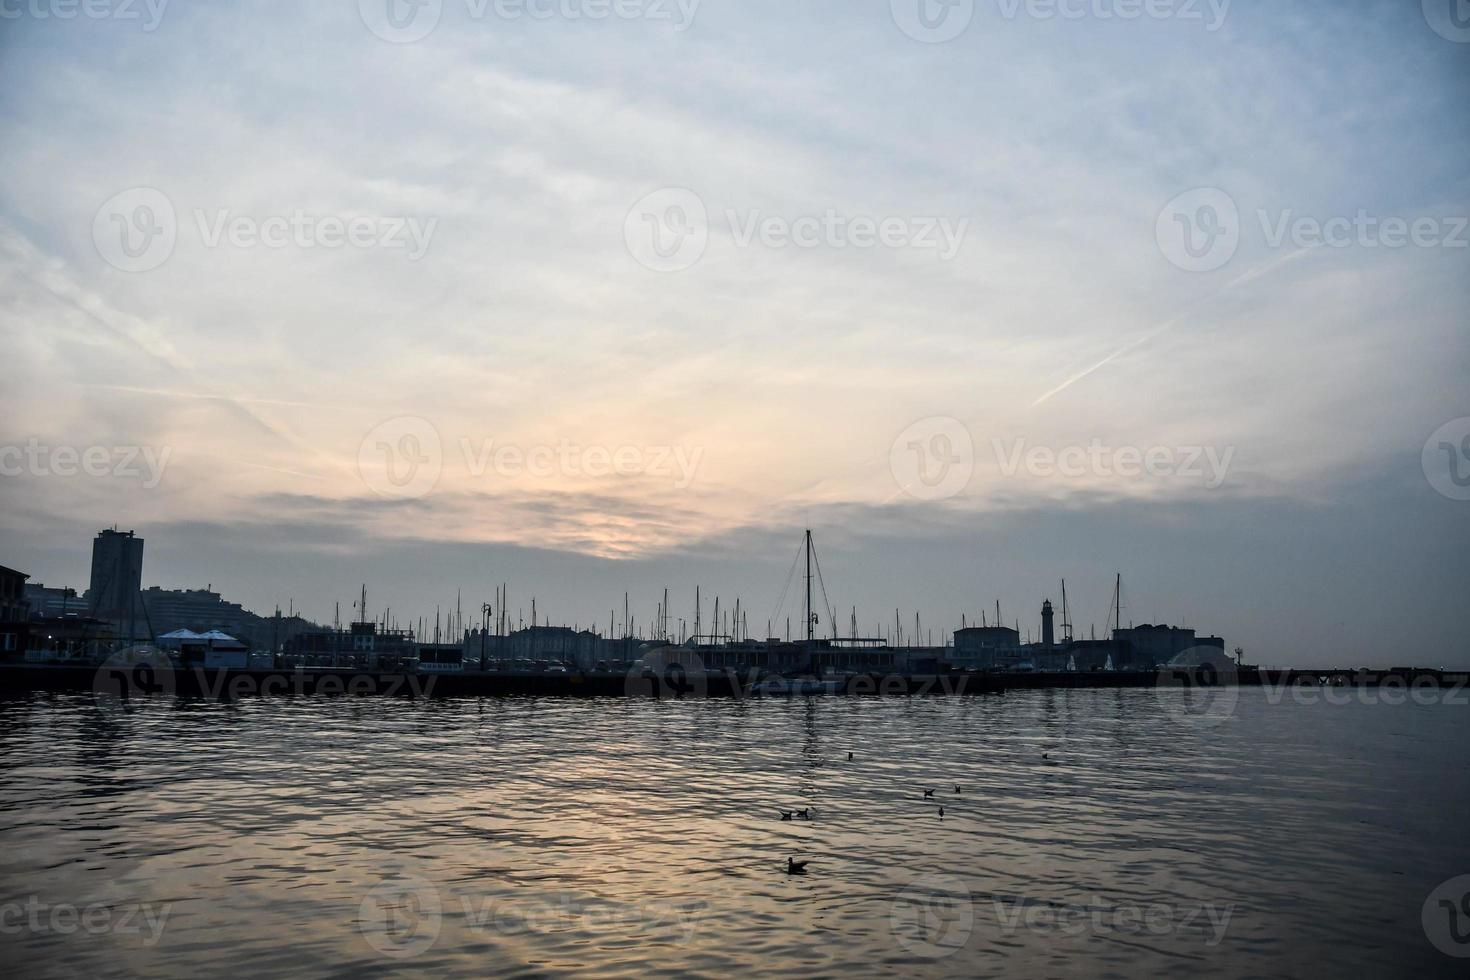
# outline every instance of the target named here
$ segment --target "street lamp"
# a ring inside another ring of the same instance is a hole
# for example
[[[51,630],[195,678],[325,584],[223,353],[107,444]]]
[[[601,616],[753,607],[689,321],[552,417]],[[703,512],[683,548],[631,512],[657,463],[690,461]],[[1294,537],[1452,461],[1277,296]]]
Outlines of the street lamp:
[[[487,602],[482,605],[482,627],[481,640],[480,673],[486,672],[486,646],[488,630],[488,624],[489,618],[492,612],[492,605]]]

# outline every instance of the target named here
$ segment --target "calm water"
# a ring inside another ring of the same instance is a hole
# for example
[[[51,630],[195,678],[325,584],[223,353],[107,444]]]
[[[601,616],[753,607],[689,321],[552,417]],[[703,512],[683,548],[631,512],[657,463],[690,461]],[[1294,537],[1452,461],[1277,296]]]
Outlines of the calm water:
[[[8,973],[36,976],[298,974],[360,977],[405,972],[476,976],[731,975],[1140,976],[1463,975],[1470,960],[1452,959],[1430,943],[1420,912],[1437,885],[1470,871],[1469,707],[1459,704],[1298,704],[1249,689],[1217,724],[1181,719],[1173,691],[1031,692],[977,699],[690,701],[259,699],[232,704],[156,700],[122,711],[80,693],[0,701],[0,943]],[[777,808],[815,807],[814,820],[781,822]],[[812,861],[805,877],[784,874],[788,854]]]

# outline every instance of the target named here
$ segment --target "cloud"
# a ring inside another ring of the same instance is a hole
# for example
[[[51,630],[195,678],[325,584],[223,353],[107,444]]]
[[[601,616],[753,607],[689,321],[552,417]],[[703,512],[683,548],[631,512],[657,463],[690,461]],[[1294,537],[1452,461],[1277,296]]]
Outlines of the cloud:
[[[1454,96],[1465,89],[1464,54],[1396,4],[1355,11],[1235,9],[1216,33],[1185,22],[1004,19],[990,11],[949,45],[920,45],[898,31],[886,9],[759,2],[703,6],[689,31],[640,22],[474,21],[455,13],[418,44],[389,45],[367,32],[351,5],[170,6],[157,31],[29,18],[6,22],[0,114],[0,336],[9,360],[0,443],[170,448],[169,473],[152,493],[125,481],[6,479],[0,544],[36,524],[245,527],[280,551],[365,538],[494,546],[633,563],[715,547],[752,570],[755,547],[808,522],[855,523],[896,542],[1028,513],[1089,515],[1103,523],[1127,507],[1187,507],[1201,500],[1198,483],[1092,474],[1069,480],[1001,472],[991,446],[1211,447],[1235,452],[1226,484],[1202,499],[1242,520],[1287,504],[1346,506],[1347,474],[1382,472],[1463,406],[1469,288],[1463,249],[1272,247],[1259,215],[1448,217],[1470,211],[1463,165],[1470,148]],[[694,482],[681,490],[662,477],[508,479],[474,472],[460,446],[672,447],[702,454]],[[741,245],[735,228],[770,217],[788,223],[826,217],[966,220],[968,231],[952,260],[917,248]],[[920,507],[898,492],[889,453],[901,431],[930,416],[957,419],[974,437],[974,478],[957,498]],[[1194,187],[1223,188],[1242,214],[1241,248],[1226,268],[1200,275],[1171,266],[1154,237],[1165,203]],[[632,203],[664,186],[693,189],[709,214],[709,246],[690,270],[664,275],[639,266],[623,240]],[[240,246],[206,233],[220,219],[261,223],[304,218],[436,221],[422,258],[384,247]],[[443,473],[434,495],[407,505],[382,502],[358,472],[363,439],[393,417],[421,418],[440,433]],[[132,186],[159,189],[177,213],[177,244],[159,268],[133,273],[109,265],[91,238],[98,206]],[[321,527],[324,537],[265,534],[272,521]]]

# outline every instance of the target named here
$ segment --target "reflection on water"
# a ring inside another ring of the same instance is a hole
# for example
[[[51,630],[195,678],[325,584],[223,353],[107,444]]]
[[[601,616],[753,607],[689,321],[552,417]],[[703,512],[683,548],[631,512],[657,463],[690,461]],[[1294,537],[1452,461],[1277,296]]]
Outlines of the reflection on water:
[[[262,699],[226,704],[162,699],[119,711],[83,695],[41,695],[0,702],[0,922],[5,962],[26,975],[196,975],[226,965],[236,975],[368,975],[403,971],[475,975],[842,975],[1034,976],[1451,974],[1458,965],[1427,940],[1420,907],[1441,881],[1470,871],[1470,777],[1463,762],[1470,708],[1456,705],[1271,704],[1261,691],[1244,690],[1224,724],[1192,724],[1161,691],[1024,692],[995,698],[765,700],[761,701]],[[779,809],[813,807],[813,819],[781,821]],[[811,860],[808,875],[787,876],[787,856]]]

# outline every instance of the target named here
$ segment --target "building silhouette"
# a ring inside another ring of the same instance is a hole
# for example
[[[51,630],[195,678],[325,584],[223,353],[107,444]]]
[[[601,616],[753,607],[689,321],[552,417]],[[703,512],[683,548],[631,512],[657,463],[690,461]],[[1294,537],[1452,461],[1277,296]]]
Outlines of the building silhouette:
[[[112,529],[100,531],[94,540],[89,588],[87,595],[88,611],[93,617],[114,621],[129,636],[147,636],[148,631],[140,597],[144,540],[131,531],[122,532]]]
[[[28,605],[25,596],[27,574],[0,565],[0,654],[13,653],[23,648],[26,634],[26,624],[29,617]]]

